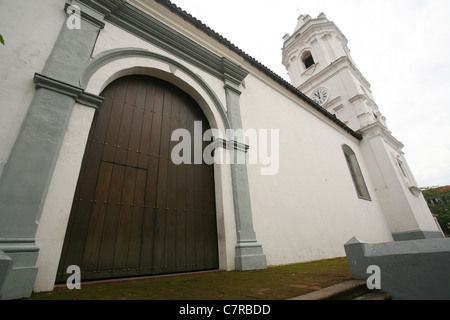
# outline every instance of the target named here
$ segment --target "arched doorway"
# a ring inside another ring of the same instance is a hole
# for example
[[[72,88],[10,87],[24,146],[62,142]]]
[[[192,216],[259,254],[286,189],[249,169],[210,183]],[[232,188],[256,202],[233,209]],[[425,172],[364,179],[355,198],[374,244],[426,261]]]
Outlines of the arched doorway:
[[[213,165],[175,165],[170,158],[171,151],[176,142],[171,142],[171,133],[178,128],[188,129],[194,138],[194,121],[202,121],[203,131],[209,129],[209,124],[197,103],[183,91],[167,82],[152,77],[135,75],[118,79],[108,86],[101,95],[106,99],[93,121],[80,173],[58,271],[57,282],[65,282],[67,278],[65,272],[70,265],[80,266],[83,281],[89,280],[218,269],[217,235]]]

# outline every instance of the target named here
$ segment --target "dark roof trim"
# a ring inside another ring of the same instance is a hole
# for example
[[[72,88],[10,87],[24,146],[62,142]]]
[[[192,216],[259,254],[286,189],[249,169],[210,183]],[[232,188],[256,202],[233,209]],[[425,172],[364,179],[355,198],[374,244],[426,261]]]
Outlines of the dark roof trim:
[[[228,40],[197,19],[168,0],[154,0],[157,2],[167,7],[170,11],[175,13],[201,30],[209,36],[239,55],[246,61],[284,87],[317,110],[357,139],[362,140],[362,135],[356,132],[323,108],[278,75],[249,55],[240,49]]]

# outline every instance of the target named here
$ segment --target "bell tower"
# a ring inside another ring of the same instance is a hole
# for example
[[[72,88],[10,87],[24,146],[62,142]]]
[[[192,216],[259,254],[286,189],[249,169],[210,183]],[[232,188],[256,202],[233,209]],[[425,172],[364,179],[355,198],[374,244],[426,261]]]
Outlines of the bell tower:
[[[394,240],[400,241],[406,240],[444,237],[442,232],[433,218],[404,156],[402,143],[395,139],[386,125],[386,119],[381,113],[372,95],[370,84],[356,67],[348,47],[348,40],[335,24],[329,20],[322,12],[315,20],[308,15],[300,15],[294,33],[283,36],[282,62],[288,71],[292,85],[305,94],[352,129],[364,136],[359,147],[367,165],[374,189],[392,233]]]
[[[286,34],[284,38],[283,55],[283,64],[288,71],[292,84],[305,94],[354,130],[357,131],[371,124],[378,122],[386,126],[385,120],[373,98],[369,83],[356,67],[348,47],[348,40],[335,24],[327,19],[325,14],[321,13],[315,20],[308,15],[302,15],[298,18],[298,22],[292,35]]]

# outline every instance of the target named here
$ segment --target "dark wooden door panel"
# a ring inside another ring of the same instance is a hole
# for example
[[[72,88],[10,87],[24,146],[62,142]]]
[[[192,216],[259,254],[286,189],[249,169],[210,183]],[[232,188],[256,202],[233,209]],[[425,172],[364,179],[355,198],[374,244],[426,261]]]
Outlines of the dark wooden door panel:
[[[170,158],[172,149],[178,142],[171,142],[171,135],[174,130],[181,128],[187,129],[194,138],[194,121],[202,121],[203,131],[209,128],[207,121],[199,107],[190,97],[174,86],[158,79],[141,76],[133,76],[119,79],[106,88],[103,94],[105,100],[94,120],[87,144],[64,244],[57,280],[62,283],[68,277],[64,273],[69,265],[79,265],[82,271],[82,279],[87,280],[194,271],[218,268],[216,219],[213,166],[205,165],[175,165]]]
[[[87,230],[86,240],[85,241],[83,258],[81,264],[78,264],[84,272],[89,273],[97,269],[97,264],[100,252],[101,242],[103,234],[103,228],[105,217],[108,207],[108,195],[113,173],[113,164],[104,162],[100,167],[97,185],[100,187],[96,189],[94,197],[96,204],[92,206],[88,224],[84,226]],[[78,235],[74,234],[75,238]],[[110,218],[108,216],[107,222]]]

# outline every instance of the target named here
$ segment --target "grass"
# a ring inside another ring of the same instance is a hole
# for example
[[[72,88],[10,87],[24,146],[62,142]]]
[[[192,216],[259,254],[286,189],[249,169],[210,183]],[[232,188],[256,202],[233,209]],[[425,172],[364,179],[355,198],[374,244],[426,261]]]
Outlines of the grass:
[[[269,268],[264,270],[240,272],[241,271],[203,273],[151,278],[147,279],[89,285],[81,284],[81,290],[58,289],[51,292],[34,294],[26,300],[285,300],[345,281],[350,280],[351,276],[346,258],[326,260]]]

